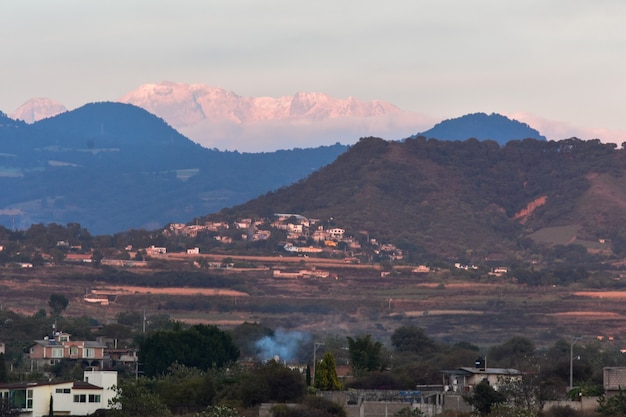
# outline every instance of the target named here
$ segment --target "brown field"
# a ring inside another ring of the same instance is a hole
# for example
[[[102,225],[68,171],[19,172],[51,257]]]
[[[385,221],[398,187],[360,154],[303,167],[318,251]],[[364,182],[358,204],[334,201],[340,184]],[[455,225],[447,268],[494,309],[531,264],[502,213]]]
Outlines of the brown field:
[[[235,297],[248,296],[248,294],[238,291],[227,289],[199,288],[179,287],[167,287],[163,288],[151,287],[127,286],[102,286],[91,290],[90,293],[97,295],[119,295],[142,294],[163,294],[177,296],[191,296],[195,295],[210,296],[224,296]]]
[[[577,291],[573,295],[584,297],[606,298],[611,299],[626,299],[626,291]]]
[[[494,278],[489,281],[473,282],[455,280],[447,273],[425,276],[399,269],[396,275],[381,278],[379,270],[369,265],[334,264],[299,258],[266,258],[288,269],[313,268],[328,270],[337,275],[337,279],[295,278],[274,278],[268,269],[245,272],[219,271],[214,273],[239,277],[236,288],[204,288],[113,285],[104,282],[72,281],[62,277],[72,272],[92,273],[93,267],[70,267],[63,270],[48,268],[25,271],[0,271],[0,307],[26,314],[32,314],[42,308],[47,309],[47,302],[51,293],[62,293],[71,301],[64,315],[94,317],[103,324],[112,320],[122,311],[145,311],[147,315],[167,314],[173,319],[190,323],[206,323],[228,328],[246,321],[263,323],[269,327],[304,330],[320,335],[333,334],[338,336],[369,334],[386,342],[395,328],[404,325],[415,325],[424,329],[431,337],[448,342],[467,341],[480,345],[500,343],[516,335],[527,336],[542,346],[572,335],[609,336],[622,347],[626,347],[626,291],[587,291],[556,287],[526,287]],[[106,297],[111,302],[106,305],[85,302],[85,295]],[[181,257],[178,261],[181,269],[190,261]]]

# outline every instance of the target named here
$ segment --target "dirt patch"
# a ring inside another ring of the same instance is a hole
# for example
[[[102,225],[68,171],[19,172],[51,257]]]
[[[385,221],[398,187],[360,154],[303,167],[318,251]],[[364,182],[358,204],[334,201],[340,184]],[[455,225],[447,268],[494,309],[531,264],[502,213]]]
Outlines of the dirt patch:
[[[480,311],[464,310],[425,310],[423,311],[408,311],[404,312],[405,315],[411,317],[425,316],[438,315],[481,315],[484,313]]]
[[[140,294],[161,294],[185,296],[201,295],[212,296],[226,296],[237,297],[248,296],[248,294],[243,292],[227,289],[194,288],[180,287],[169,287],[165,288],[130,286],[116,286],[112,287],[104,287],[91,290],[91,294],[102,295],[117,295]]]
[[[626,299],[626,291],[578,291],[573,294],[576,296],[586,297],[599,298],[622,299]]]
[[[589,311],[585,312],[579,311],[570,311],[566,312],[562,312],[547,314],[551,316],[562,317],[583,317],[587,319],[591,319],[595,318],[600,319],[611,319],[613,318],[622,320],[623,316],[619,314],[610,312],[594,311]]]

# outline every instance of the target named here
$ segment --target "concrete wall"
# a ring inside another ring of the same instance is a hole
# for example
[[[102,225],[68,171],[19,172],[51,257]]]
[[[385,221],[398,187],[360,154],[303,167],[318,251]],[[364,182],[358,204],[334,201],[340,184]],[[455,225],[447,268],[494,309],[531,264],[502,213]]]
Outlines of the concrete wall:
[[[595,411],[598,405],[598,401],[599,397],[582,397],[581,401],[547,401],[544,406],[543,410],[548,410],[554,407],[569,407],[577,411]]]

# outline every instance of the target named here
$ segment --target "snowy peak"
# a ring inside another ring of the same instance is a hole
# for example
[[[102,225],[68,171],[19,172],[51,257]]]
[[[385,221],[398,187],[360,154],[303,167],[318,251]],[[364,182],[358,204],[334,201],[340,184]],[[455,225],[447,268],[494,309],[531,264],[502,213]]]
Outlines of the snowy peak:
[[[47,98],[32,98],[23,104],[8,116],[16,120],[21,120],[30,124],[40,120],[55,116],[68,110],[60,103],[54,100]]]
[[[370,117],[401,112],[398,108],[388,103],[378,101],[364,102],[351,97],[347,99],[337,99],[322,93],[297,93],[292,96],[275,98],[269,97],[242,97],[230,91],[201,84],[188,84],[165,81],[158,84],[145,84],[121,97],[119,101],[139,106],[165,119],[176,128],[190,126],[206,120],[213,121],[227,121],[239,124],[272,120],[301,119],[319,120],[349,117]]]

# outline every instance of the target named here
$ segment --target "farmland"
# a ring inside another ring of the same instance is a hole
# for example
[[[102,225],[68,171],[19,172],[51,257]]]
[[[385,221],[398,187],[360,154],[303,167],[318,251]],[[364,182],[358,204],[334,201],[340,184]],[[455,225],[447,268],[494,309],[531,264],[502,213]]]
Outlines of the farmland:
[[[207,285],[177,285],[175,278],[165,285],[161,282],[150,285],[126,285],[102,279],[108,275],[90,266],[20,270],[4,270],[0,282],[2,308],[30,315],[46,306],[51,293],[64,294],[70,301],[65,315],[94,317],[103,323],[110,322],[122,311],[144,311],[148,314],[166,314],[174,319],[191,323],[205,323],[229,327],[245,322],[260,322],[270,327],[306,331],[318,335],[332,334],[340,336],[359,334],[371,334],[384,342],[398,326],[413,324],[424,329],[432,338],[448,342],[468,341],[481,346],[497,344],[516,335],[525,335],[540,345],[548,345],[559,339],[577,335],[610,337],[614,343],[626,343],[626,291],[595,291],[578,285],[570,287],[520,285],[503,278],[470,279],[444,270],[428,274],[416,274],[401,268],[382,278],[378,267],[306,259],[278,258],[257,259],[253,262],[264,262],[267,268],[224,270],[211,273],[221,276],[220,281],[207,279]],[[326,278],[276,278],[270,269],[304,268],[329,271],[333,274]],[[189,267],[189,261],[181,258],[164,262],[181,277]],[[87,302],[90,296],[107,297],[107,304]],[[156,271],[141,271],[145,281]],[[211,287],[212,282],[220,282],[219,287]]]

